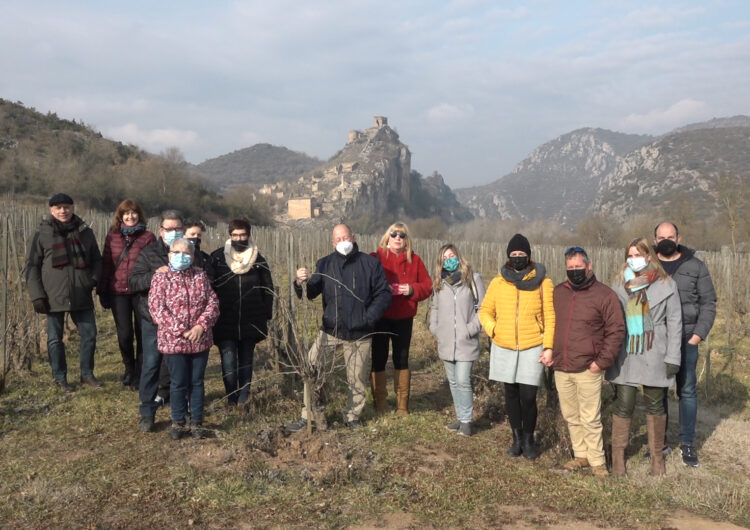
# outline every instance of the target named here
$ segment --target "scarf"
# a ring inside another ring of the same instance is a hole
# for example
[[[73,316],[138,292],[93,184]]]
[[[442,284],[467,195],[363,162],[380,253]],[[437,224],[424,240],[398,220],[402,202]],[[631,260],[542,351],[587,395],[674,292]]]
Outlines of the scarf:
[[[635,274],[627,267],[624,272],[624,286],[628,295],[628,299],[625,310],[626,314],[626,324],[628,333],[627,346],[628,353],[641,354],[653,346],[654,327],[648,300],[647,287],[659,278],[657,272],[649,268]]]
[[[126,226],[122,223],[120,227],[120,232],[125,236],[130,236],[137,232],[141,231],[145,229],[145,224],[139,223],[131,227]]]
[[[457,269],[456,271],[450,272],[442,268],[441,275],[442,279],[449,285],[454,285],[458,283],[461,279],[461,270]]]
[[[82,219],[75,214],[70,222],[62,223],[53,217],[51,223],[53,228],[51,260],[52,266],[59,269],[64,267],[72,263],[75,269],[84,269],[88,268],[85,251],[82,243],[79,237],[80,230],[86,227]]]
[[[500,271],[503,278],[507,281],[514,284],[518,290],[531,291],[536,289],[540,286],[546,275],[546,269],[543,264],[535,263],[534,268],[536,274],[533,278],[524,279],[532,270],[529,266],[521,271],[517,271],[506,266],[503,266]]]
[[[224,253],[225,259],[231,271],[235,274],[239,275],[247,273],[256,261],[258,253],[257,246],[248,238],[248,248],[241,252],[234,249],[231,244],[232,242],[230,238],[225,242]]]

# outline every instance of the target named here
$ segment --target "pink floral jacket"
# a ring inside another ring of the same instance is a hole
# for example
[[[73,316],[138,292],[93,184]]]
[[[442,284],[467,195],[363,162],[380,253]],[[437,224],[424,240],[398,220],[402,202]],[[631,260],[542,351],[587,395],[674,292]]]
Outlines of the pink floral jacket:
[[[164,354],[186,354],[207,351],[213,343],[212,328],[219,317],[219,302],[208,277],[203,270],[192,267],[184,271],[172,271],[154,274],[152,280],[148,298],[150,313],[154,322],[158,326],[157,335],[158,350]],[[205,331],[197,343],[191,342],[182,335],[196,325],[200,325]]]

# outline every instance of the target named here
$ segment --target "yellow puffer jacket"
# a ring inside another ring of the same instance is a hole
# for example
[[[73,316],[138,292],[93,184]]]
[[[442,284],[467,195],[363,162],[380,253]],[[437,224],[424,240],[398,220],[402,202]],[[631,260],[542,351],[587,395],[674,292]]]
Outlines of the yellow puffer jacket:
[[[553,283],[548,277],[535,290],[527,291],[521,290],[498,274],[491,282],[478,313],[483,328],[494,343],[503,348],[516,350],[523,350],[543,344],[543,348],[553,348],[555,317],[553,301]],[[523,278],[529,280],[537,276],[535,268]]]

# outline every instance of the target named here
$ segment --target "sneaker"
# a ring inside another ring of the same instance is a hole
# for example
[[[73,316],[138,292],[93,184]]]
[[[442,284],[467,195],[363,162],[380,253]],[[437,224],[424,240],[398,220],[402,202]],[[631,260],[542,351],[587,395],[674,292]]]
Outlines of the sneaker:
[[[304,417],[290,423],[285,426],[285,431],[289,434],[297,432],[301,430],[307,426],[307,421]]]
[[[469,437],[472,435],[472,426],[471,422],[461,422],[458,430],[456,431],[458,435]]]
[[[662,453],[663,457],[666,457],[670,455],[673,451],[671,447],[667,445],[663,448]],[[644,455],[646,459],[647,458],[650,458],[650,449],[647,449]]]
[[[62,381],[55,381],[56,386],[58,386],[62,391],[66,393],[70,393],[74,392],[74,388],[65,380],[60,380]]]
[[[95,388],[99,388],[103,387],[103,383],[97,379],[92,375],[90,376],[83,376],[79,379],[81,383]]]
[[[362,424],[359,419],[354,419],[356,420],[346,421],[344,425],[348,428],[353,429],[358,429],[362,427]]]
[[[698,467],[699,463],[697,453],[692,445],[684,444],[680,446],[680,450],[683,462],[684,465],[690,467]]]
[[[154,399],[155,404],[156,402],[157,408],[158,408],[162,407],[166,405],[166,403],[165,399],[161,396],[157,395]]]
[[[178,440],[186,433],[185,424],[177,423],[173,422],[170,429],[169,434],[169,438],[172,440]]]
[[[456,420],[445,426],[449,431],[457,432],[459,430],[461,423],[459,420]]]
[[[142,432],[152,432],[154,429],[154,417],[142,417],[138,425],[138,430]]]

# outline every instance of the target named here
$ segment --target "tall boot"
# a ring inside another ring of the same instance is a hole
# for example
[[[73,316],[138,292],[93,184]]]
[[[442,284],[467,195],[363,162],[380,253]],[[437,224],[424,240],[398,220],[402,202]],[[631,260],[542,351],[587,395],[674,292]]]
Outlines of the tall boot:
[[[666,426],[666,414],[660,415],[646,415],[648,439],[648,443],[651,455],[651,469],[650,474],[653,476],[664,476],[666,472],[664,459],[662,451]]]
[[[408,407],[410,394],[410,369],[396,370],[394,368],[394,388],[396,392],[397,400],[397,408],[396,415],[408,415],[409,413]]]
[[[386,371],[381,371],[377,372],[371,372],[371,384],[374,406],[378,415],[381,415],[387,412],[387,396],[386,375]]]
[[[617,476],[626,476],[625,458],[625,451],[628,445],[632,418],[624,418],[614,414],[612,416],[612,433],[611,437],[612,443],[612,473]]]

